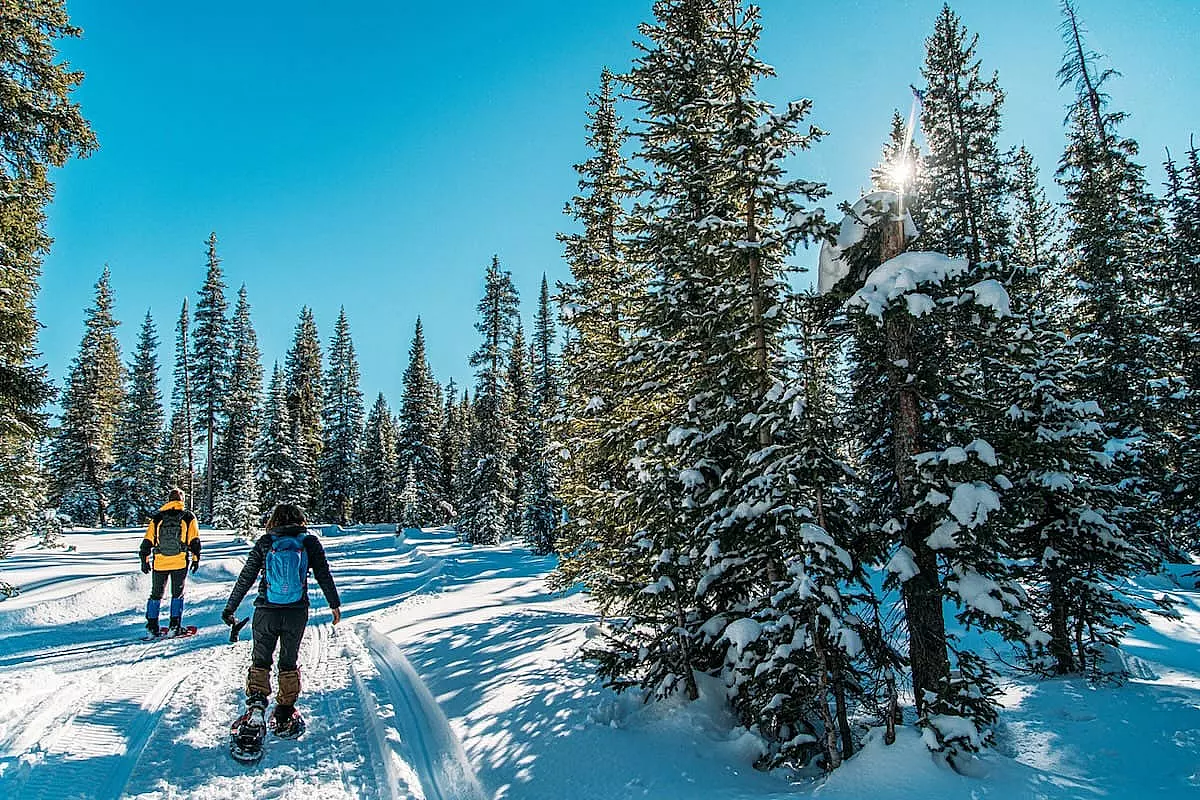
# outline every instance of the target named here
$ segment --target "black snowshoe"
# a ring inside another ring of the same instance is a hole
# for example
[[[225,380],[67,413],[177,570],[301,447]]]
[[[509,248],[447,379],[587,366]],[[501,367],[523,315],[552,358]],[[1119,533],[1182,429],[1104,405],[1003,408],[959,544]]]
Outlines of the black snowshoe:
[[[278,713],[273,714],[268,724],[275,736],[282,739],[295,739],[302,735],[306,728],[305,722],[298,710],[293,709],[291,714],[281,718]]]
[[[232,757],[239,762],[250,764],[256,763],[262,758],[264,741],[267,729],[267,725],[264,714],[266,706],[254,704],[249,706],[244,714],[234,721],[231,727],[230,750]]]

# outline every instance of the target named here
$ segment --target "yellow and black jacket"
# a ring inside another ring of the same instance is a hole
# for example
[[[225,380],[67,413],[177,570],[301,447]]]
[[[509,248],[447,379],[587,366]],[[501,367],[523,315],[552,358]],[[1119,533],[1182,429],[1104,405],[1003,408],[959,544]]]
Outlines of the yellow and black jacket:
[[[201,549],[197,520],[191,512],[184,511],[182,501],[169,501],[160,508],[159,512],[151,518],[139,549],[139,555],[143,561],[154,551],[153,569],[160,572],[186,568],[188,564],[188,551],[192,554],[194,560],[199,560]],[[183,517],[181,524],[181,542],[185,551],[169,556],[157,553],[157,530],[161,515],[165,511],[183,511]]]

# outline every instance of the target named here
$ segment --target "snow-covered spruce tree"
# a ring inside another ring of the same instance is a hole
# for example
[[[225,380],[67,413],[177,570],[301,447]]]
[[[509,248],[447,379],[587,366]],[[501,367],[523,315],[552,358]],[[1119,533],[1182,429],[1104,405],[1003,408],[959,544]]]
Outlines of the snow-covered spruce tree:
[[[1062,245],[1063,225],[1056,206],[1049,201],[1031,152],[1023,145],[1017,149],[1013,162],[1010,208],[1012,221],[1012,252],[1013,272],[1009,279],[1010,288],[1025,304],[1042,308],[1047,315],[1056,316],[1065,313],[1062,268]]]
[[[754,513],[740,501],[765,483],[762,452],[775,444],[771,426],[753,424],[785,372],[784,306],[789,295],[783,261],[796,244],[824,233],[823,215],[800,204],[825,195],[822,184],[783,178],[782,159],[821,137],[821,130],[802,124],[812,104],[799,100],[778,113],[755,95],[757,81],[774,73],[754,55],[760,30],[758,9],[735,2],[683,0],[655,3],[655,22],[643,25],[641,53],[626,81],[643,117],[638,156],[649,166],[633,218],[632,255],[652,277],[631,346],[620,390],[634,400],[640,442],[626,456],[632,480],[619,505],[640,527],[623,545],[622,570],[610,588],[624,617],[612,624],[604,650],[597,653],[601,674],[618,687],[637,682],[655,696],[680,691],[691,700],[698,696],[697,671],[724,676],[734,692],[739,684],[729,671],[748,641],[740,635],[770,596],[772,578],[786,570],[783,540],[804,544],[793,515],[777,527],[763,508]],[[749,725],[753,722],[749,705],[738,704]]]
[[[119,323],[114,317],[109,268],[105,268],[97,284],[94,305],[86,311],[84,336],[72,365],[61,400],[62,412],[50,455],[51,500],[75,522],[108,526],[109,487],[114,459],[113,445],[124,398],[124,375],[115,330]]]
[[[614,76],[604,69],[598,93],[589,97],[587,145],[593,155],[574,167],[580,176],[578,193],[564,210],[582,230],[558,235],[573,277],[559,286],[558,301],[566,333],[561,360],[564,406],[552,436],[562,445],[559,495],[569,512],[555,542],[561,559],[553,581],[561,588],[584,582],[604,612],[611,606],[610,579],[620,568],[620,543],[632,536],[638,522],[618,515],[616,498],[626,484],[625,459],[637,436],[626,423],[638,413],[619,391],[634,311],[645,291],[646,275],[627,256],[626,240],[630,236],[627,207],[633,195],[636,175],[622,154],[628,135],[614,107]]]
[[[341,308],[330,348],[328,369],[325,375],[322,416],[323,443],[320,460],[322,500],[320,506],[323,519],[346,526],[355,516],[353,503],[360,465],[359,456],[365,412],[360,384],[359,368],[346,314]]]
[[[409,351],[409,362],[403,375],[404,390],[400,411],[399,439],[397,445],[397,475],[405,482],[411,477],[412,484],[405,488],[412,493],[412,502],[402,509],[401,521],[408,527],[423,527],[439,523],[444,519],[442,475],[443,460],[440,451],[441,415],[440,391],[428,362],[422,322],[418,317]]]
[[[516,445],[511,396],[507,383],[507,365],[518,315],[518,296],[509,272],[501,269],[498,257],[494,257],[486,272],[484,295],[477,308],[480,316],[474,327],[483,335],[483,342],[470,359],[477,372],[471,451],[471,466],[458,524],[460,535],[471,544],[497,544],[510,533],[512,504],[515,481],[512,471],[512,460]]]
[[[161,450],[165,432],[162,398],[158,383],[157,333],[152,315],[147,311],[140,333],[136,353],[128,368],[128,382],[123,410],[114,440],[114,460],[110,490],[112,519],[116,524],[133,526],[143,524],[165,494],[162,479]]]
[[[218,430],[224,410],[223,405],[228,389],[230,352],[228,310],[221,261],[216,252],[217,239],[214,231],[207,240],[207,275],[196,306],[192,343],[193,406],[195,410],[195,435],[204,448],[204,465],[200,512],[201,520],[212,522],[216,490],[215,472],[217,457],[216,451]]]
[[[927,744],[934,750],[975,750],[989,740],[996,715],[994,674],[982,656],[966,649],[945,629],[945,603],[951,602],[960,621],[1018,640],[1031,636],[1030,621],[1019,609],[1024,595],[1004,557],[1009,552],[1000,514],[1002,492],[1012,486],[990,440],[996,437],[1003,413],[1001,391],[1007,373],[980,366],[1008,340],[1009,332],[998,317],[1009,316],[1009,297],[1001,284],[963,259],[950,259],[939,253],[901,252],[905,239],[892,213],[882,213],[868,229],[864,239],[846,252],[854,279],[840,282],[834,296],[850,294],[846,307],[855,331],[850,359],[853,394],[849,424],[859,441],[856,457],[862,482],[861,558],[887,562],[888,587],[898,588],[903,602],[913,694]]]
[[[522,534],[524,511],[529,498],[531,476],[538,457],[533,402],[533,388],[531,383],[529,351],[526,345],[523,326],[518,318],[508,359],[507,383],[511,412],[511,423],[514,437],[511,460],[513,486],[510,500],[508,538],[520,538]]]
[[[456,515],[460,517],[467,504],[467,499],[470,493],[470,483],[476,467],[476,460],[472,449],[475,433],[475,419],[474,404],[470,397],[469,390],[464,389],[455,409],[453,417],[456,425],[453,435],[451,454],[454,460],[454,481],[451,487],[451,501],[456,510]]]
[[[903,191],[915,195],[926,181],[924,162],[914,138],[913,132],[908,130],[908,123],[898,110],[894,110],[889,137],[882,150],[881,161],[871,171],[871,183],[875,190]]]
[[[825,768],[834,769],[857,749],[850,721],[868,684],[867,667],[873,664],[895,665],[899,660],[876,628],[875,601],[860,559],[849,549],[857,546],[854,515],[853,475],[838,453],[840,439],[834,376],[840,342],[831,334],[828,303],[809,295],[795,302],[792,317],[797,323],[790,346],[780,356],[781,376],[761,402],[759,412],[743,419],[749,432],[771,443],[747,457],[737,490],[713,517],[715,533],[743,527],[738,549],[721,553],[718,538],[702,558],[710,570],[701,583],[719,583],[734,575],[738,583],[760,583],[746,603],[720,615],[711,626],[730,645],[726,656],[733,700],[746,722],[769,744],[759,763],[764,767],[810,764],[816,755]]]
[[[2,559],[15,538],[35,531],[42,525],[45,487],[37,453],[46,429],[45,403],[55,394],[44,367],[38,366],[36,300],[43,257],[52,244],[45,227],[45,209],[54,197],[48,169],[62,166],[72,157],[86,157],[96,148],[96,138],[71,95],[84,77],[58,56],[57,40],[79,37],[81,30],[71,25],[63,0],[51,0],[35,4],[5,4],[0,32],[0,121],[0,251],[0,549]],[[0,581],[0,594],[7,587]]]
[[[188,302],[185,297],[176,329],[176,340],[171,393],[171,415],[164,445],[163,484],[168,487],[180,487],[184,492],[189,509],[194,503],[195,471],[195,443],[193,433],[194,410],[192,395],[192,373],[190,361],[189,331],[190,321]]]
[[[287,375],[276,362],[266,394],[262,428],[255,449],[256,475],[260,508],[263,513],[268,513],[279,503],[297,503],[307,488],[303,475],[297,470],[295,431],[287,396]]]
[[[1097,71],[1098,56],[1086,48],[1079,19],[1071,2],[1063,2],[1065,54],[1059,73],[1063,87],[1073,87],[1076,95],[1069,117],[1068,144],[1060,163],[1057,177],[1066,194],[1066,213],[1070,224],[1064,268],[1075,287],[1069,329],[1082,335],[1079,344],[1081,357],[1091,366],[1077,393],[1099,403],[1109,439],[1104,448],[1112,456],[1126,507],[1120,527],[1135,540],[1151,540],[1165,551],[1173,546],[1161,507],[1170,488],[1164,481],[1170,448],[1163,396],[1172,393],[1177,375],[1172,374],[1165,338],[1159,333],[1163,325],[1159,295],[1167,259],[1159,204],[1147,189],[1142,166],[1136,163],[1137,142],[1119,137],[1116,129],[1126,114],[1107,110],[1107,96],[1101,91],[1112,70]]]
[[[442,422],[438,435],[438,451],[441,459],[439,493],[444,504],[439,522],[446,522],[457,515],[455,493],[455,489],[460,463],[458,451],[458,443],[461,432],[457,429],[463,423],[458,417],[458,394],[456,382],[451,378],[444,389],[444,404],[441,418]]]
[[[928,86],[923,93],[921,120],[927,146],[921,197],[926,214],[922,247],[956,257],[965,257],[973,265],[1002,260],[1009,251],[1009,223],[1006,217],[1006,174],[997,144],[1004,95],[995,74],[987,81],[980,76],[981,64],[975,52],[979,36],[970,34],[947,4],[937,18],[933,34],[926,42],[926,57],[921,72]]]
[[[556,552],[556,536],[562,514],[562,505],[557,496],[559,449],[552,444],[551,431],[559,420],[561,398],[554,347],[555,327],[547,278],[543,275],[532,349],[533,411],[532,447],[533,461],[529,474],[529,483],[522,521],[522,538],[535,553],[546,554]]]
[[[319,466],[322,448],[322,425],[321,414],[324,404],[322,381],[322,357],[316,324],[311,309],[303,307],[296,329],[293,344],[286,357],[285,366],[287,379],[286,393],[295,461],[296,484],[292,501],[304,508],[314,517],[320,512],[316,506],[321,495]]]
[[[1172,279],[1168,287],[1168,296],[1172,298],[1165,318],[1170,324],[1173,361],[1183,382],[1183,387],[1172,400],[1170,408],[1174,418],[1170,428],[1177,441],[1172,467],[1173,483],[1170,501],[1174,510],[1172,524],[1183,547],[1193,552],[1200,551],[1200,155],[1194,144],[1187,151],[1185,163],[1179,166],[1168,156],[1166,163],[1167,181],[1166,205],[1170,223],[1169,252]]]
[[[1117,647],[1133,624],[1147,621],[1143,610],[1157,603],[1155,596],[1139,591],[1129,577],[1156,570],[1160,558],[1156,549],[1125,535],[1122,529],[1124,499],[1104,451],[1107,440],[1098,403],[1077,397],[1079,385],[1086,385],[1086,365],[1079,356],[1078,342],[1055,330],[1038,307],[1021,314],[1021,324],[1005,365],[1010,370],[1008,423],[997,436],[1012,443],[1008,474],[1014,485],[1007,495],[1012,506],[1005,511],[1012,521],[1006,539],[1013,549],[1022,582],[1029,590],[1028,607],[1043,634],[1029,638],[1034,665],[1056,674],[1102,671],[1106,657],[1100,646]]]
[[[380,393],[368,414],[364,428],[361,452],[363,488],[362,492],[363,504],[357,516],[360,521],[372,523],[386,523],[398,521],[397,501],[400,481],[396,473],[397,457],[396,431],[390,410],[382,393]]]
[[[257,336],[252,321],[245,285],[240,288],[229,334],[231,361],[228,368],[228,392],[223,402],[224,424],[217,446],[216,497],[214,508],[214,523],[221,527],[230,527],[248,538],[253,538],[262,516],[255,457],[263,422],[263,370]]]

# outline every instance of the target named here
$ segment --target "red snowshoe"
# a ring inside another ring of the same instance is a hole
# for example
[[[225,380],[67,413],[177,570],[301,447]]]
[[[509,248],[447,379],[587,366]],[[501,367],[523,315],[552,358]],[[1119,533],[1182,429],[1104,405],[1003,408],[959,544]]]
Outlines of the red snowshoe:
[[[291,714],[281,718],[278,713],[272,714],[268,724],[275,736],[284,739],[295,739],[302,735],[306,729],[306,725],[298,710],[293,709]]]
[[[231,725],[230,751],[233,758],[242,763],[252,764],[258,762],[263,756],[263,744],[267,728],[263,707],[252,706]]]

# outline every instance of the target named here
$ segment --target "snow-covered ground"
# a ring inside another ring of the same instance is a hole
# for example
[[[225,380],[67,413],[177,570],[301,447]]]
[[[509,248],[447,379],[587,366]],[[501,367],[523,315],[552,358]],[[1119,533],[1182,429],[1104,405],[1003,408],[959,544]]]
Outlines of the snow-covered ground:
[[[975,764],[976,777],[962,777],[934,761],[911,730],[888,748],[877,738],[826,781],[795,783],[751,769],[756,743],[724,716],[712,686],[698,704],[643,703],[601,688],[576,654],[597,624],[585,594],[552,594],[543,579],[554,563],[515,547],[470,548],[455,542],[451,533],[364,529],[321,531],[344,602],[345,620],[335,628],[314,586],[314,611],[300,656],[308,732],[297,741],[268,740],[267,754],[258,766],[241,766],[227,755],[227,727],[239,708],[250,643],[230,644],[218,616],[247,547],[227,533],[204,531],[205,559],[188,583],[186,620],[201,628],[196,638],[139,642],[148,578],[137,571],[138,530],[67,534],[68,551],[24,547],[0,565],[0,578],[23,587],[20,596],[0,602],[0,798],[386,798],[564,800],[813,798],[835,800],[875,798],[1200,798],[1200,595],[1190,577],[1160,582],[1181,601],[1182,623],[1159,622],[1134,632],[1127,645],[1134,677],[1122,686],[1090,686],[1079,679],[1013,683],[1007,692],[999,745]]]

